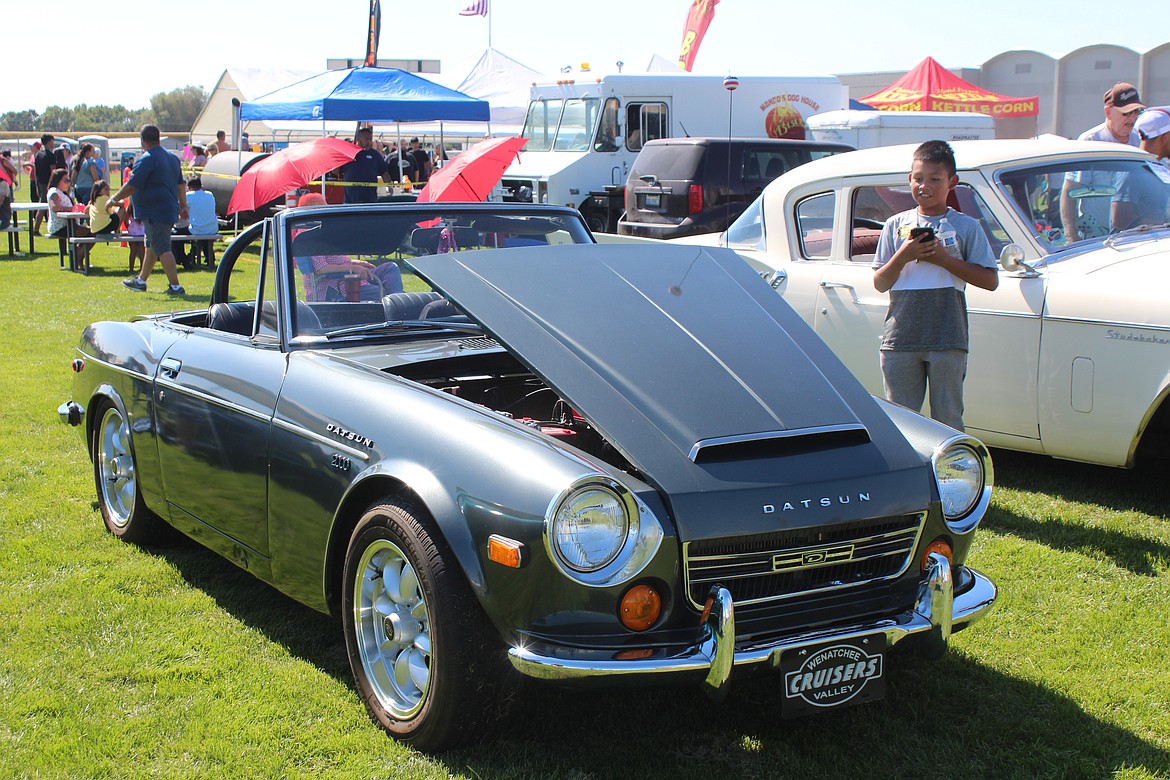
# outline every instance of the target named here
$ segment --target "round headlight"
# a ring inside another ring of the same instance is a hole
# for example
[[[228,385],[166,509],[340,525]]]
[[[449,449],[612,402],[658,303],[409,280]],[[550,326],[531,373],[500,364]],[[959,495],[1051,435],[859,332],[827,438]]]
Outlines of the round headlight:
[[[946,449],[935,458],[935,472],[941,499],[944,517],[948,520],[960,519],[969,514],[982,496],[985,483],[983,461],[979,454],[966,445],[955,445]]]
[[[562,562],[571,569],[583,572],[597,571],[615,559],[626,541],[630,522],[624,502],[612,491],[599,485],[589,485],[573,491],[560,504],[553,516],[550,531],[552,545]]]

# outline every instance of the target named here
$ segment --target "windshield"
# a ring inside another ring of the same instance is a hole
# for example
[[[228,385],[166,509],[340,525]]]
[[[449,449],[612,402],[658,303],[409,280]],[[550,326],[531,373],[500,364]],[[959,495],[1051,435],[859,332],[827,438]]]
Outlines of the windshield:
[[[1021,215],[1040,246],[1050,252],[1080,242],[1147,225],[1162,225],[1168,222],[1167,206],[1170,201],[1170,172],[1156,170],[1154,163],[1136,160],[1092,160],[1025,168],[1000,173],[998,184],[1006,198]]]
[[[411,260],[422,255],[593,242],[577,212],[537,207],[486,209],[482,207],[423,204],[415,207],[393,209],[321,207],[291,210],[285,214],[283,250],[279,254],[297,301],[294,311],[293,336],[341,340],[376,335],[411,333],[415,335],[437,332],[436,324],[450,323],[450,329],[465,330],[473,322],[457,307],[416,274]],[[384,322],[423,321],[428,324],[412,328],[378,328]]]
[[[530,104],[522,136],[529,139],[525,151],[585,151],[589,149],[600,110],[600,101],[594,98],[533,100]]]

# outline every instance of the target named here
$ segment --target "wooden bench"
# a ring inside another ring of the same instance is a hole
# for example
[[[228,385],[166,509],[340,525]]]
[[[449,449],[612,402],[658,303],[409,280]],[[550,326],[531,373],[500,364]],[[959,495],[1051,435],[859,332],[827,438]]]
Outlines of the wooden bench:
[[[90,253],[86,252],[83,267],[79,268],[71,250],[76,247],[91,247],[96,244],[105,244],[119,242],[142,244],[146,240],[143,236],[114,233],[80,237],[68,238],[70,261],[70,270],[79,272],[88,275],[91,267],[90,262]],[[204,235],[173,235],[171,239],[172,243],[187,243],[196,244],[202,242],[208,242],[213,243],[221,238],[220,233]],[[213,268],[215,261],[213,249],[207,255],[207,265]],[[129,272],[133,274],[136,270],[134,260],[132,256],[129,261]],[[64,249],[61,253],[61,264],[64,268]]]

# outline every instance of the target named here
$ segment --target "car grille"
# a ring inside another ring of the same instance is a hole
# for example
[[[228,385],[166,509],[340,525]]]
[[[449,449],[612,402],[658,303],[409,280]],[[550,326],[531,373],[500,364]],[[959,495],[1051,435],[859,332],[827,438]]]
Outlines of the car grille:
[[[907,569],[926,515],[918,513],[853,523],[792,530],[768,534],[690,542],[683,546],[687,594],[692,605],[701,608],[712,586],[718,583],[729,590],[737,606],[794,598],[831,590],[854,587],[896,577]]]

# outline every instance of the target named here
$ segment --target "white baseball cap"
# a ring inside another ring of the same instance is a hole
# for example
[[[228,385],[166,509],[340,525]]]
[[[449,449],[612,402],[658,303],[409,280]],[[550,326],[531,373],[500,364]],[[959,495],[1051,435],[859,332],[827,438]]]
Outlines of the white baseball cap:
[[[1148,140],[1170,132],[1170,107],[1147,108],[1139,116],[1134,127],[1142,139]]]

